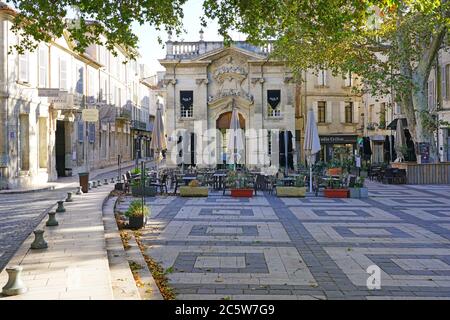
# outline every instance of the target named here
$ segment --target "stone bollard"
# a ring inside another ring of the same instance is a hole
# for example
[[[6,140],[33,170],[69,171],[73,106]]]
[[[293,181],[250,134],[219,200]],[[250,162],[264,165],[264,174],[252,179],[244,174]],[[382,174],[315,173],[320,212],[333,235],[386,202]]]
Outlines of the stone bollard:
[[[116,180],[117,183],[120,183],[121,182],[121,178],[118,176]]]
[[[65,202],[73,202],[72,194],[73,196],[72,192],[68,192],[67,194],[67,198],[66,198]]]
[[[97,183],[98,188],[99,187],[102,186],[101,180],[98,180]]]
[[[97,186],[96,181],[92,181],[92,188],[97,188]]]
[[[60,200],[62,201],[57,201],[58,205],[57,209],[56,210],[57,213],[61,213],[66,211],[66,209],[64,207],[64,201]]]
[[[90,180],[88,183],[88,190],[91,190],[92,188],[92,183]]]
[[[19,295],[27,292],[28,291],[23,282],[21,278],[21,273],[23,269],[23,267],[19,266],[11,266],[13,267],[8,267],[7,266],[6,271],[8,275],[8,280],[6,284],[2,289],[2,294],[6,296],[10,296]]]
[[[83,194],[82,189],[82,187],[80,186],[78,187],[77,188],[76,195],[82,195]]]
[[[110,183],[112,184],[116,183],[115,182],[114,178],[111,178]]]
[[[104,185],[108,185],[109,183],[107,178],[105,178],[104,181],[103,185],[104,183]]]
[[[36,230],[34,231],[35,239],[31,245],[30,249],[44,249],[48,248],[47,242],[45,241],[44,236],[44,230]]]
[[[56,212],[50,211],[52,212],[48,212],[48,215],[49,217],[46,223],[46,226],[50,227],[54,226],[58,226],[59,225],[58,220],[57,222],[55,215],[56,217]]]

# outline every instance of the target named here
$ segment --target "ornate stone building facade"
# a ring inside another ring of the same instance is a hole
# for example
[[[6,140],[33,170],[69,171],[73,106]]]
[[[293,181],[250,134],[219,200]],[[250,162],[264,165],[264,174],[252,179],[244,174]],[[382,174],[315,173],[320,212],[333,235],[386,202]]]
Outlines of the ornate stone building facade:
[[[238,163],[251,167],[276,165],[292,167],[297,162],[295,148],[295,84],[290,70],[280,61],[275,61],[268,58],[271,48],[270,44],[264,47],[254,47],[245,42],[235,42],[231,47],[224,47],[223,42],[172,42],[167,43],[167,56],[159,62],[166,68],[165,80],[166,90],[166,132],[168,136],[167,164],[171,166],[180,165],[195,165],[201,167],[220,167],[231,163],[227,131],[230,127],[230,121],[233,108],[237,109],[243,134],[244,149],[239,152]]]

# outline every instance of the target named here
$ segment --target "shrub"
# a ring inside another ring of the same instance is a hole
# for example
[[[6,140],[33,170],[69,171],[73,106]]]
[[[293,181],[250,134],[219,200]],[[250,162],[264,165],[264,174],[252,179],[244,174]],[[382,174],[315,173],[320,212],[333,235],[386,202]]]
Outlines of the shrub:
[[[150,209],[148,206],[144,205],[141,204],[143,203],[139,200],[135,200],[131,202],[129,207],[125,213],[125,216],[129,218],[130,217],[148,216],[150,213]]]
[[[200,184],[198,180],[193,180],[189,182],[189,187],[199,187],[200,185]]]

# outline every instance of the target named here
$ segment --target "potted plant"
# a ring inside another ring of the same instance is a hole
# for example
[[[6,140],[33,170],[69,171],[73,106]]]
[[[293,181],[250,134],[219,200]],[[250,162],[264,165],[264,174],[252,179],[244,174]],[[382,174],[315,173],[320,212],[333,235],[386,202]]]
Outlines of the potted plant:
[[[328,166],[327,174],[330,176],[337,176],[342,174],[342,165],[340,161],[337,160],[333,160],[328,164],[327,168]]]
[[[368,198],[368,188],[364,187],[364,183],[365,179],[364,177],[357,177],[353,187],[349,188],[350,196],[350,198]]]
[[[125,216],[128,217],[129,221],[128,227],[131,229],[138,229],[142,228],[145,224],[146,220],[150,213],[150,208],[143,203],[143,202],[139,200],[135,200],[131,202],[129,207],[125,213]]]
[[[278,197],[305,197],[306,193],[305,180],[305,176],[300,176],[295,179],[294,186],[288,186],[278,185],[277,183],[276,192]]]
[[[330,198],[348,198],[349,194],[349,189],[342,186],[342,182],[341,184],[342,179],[338,179],[340,180],[333,180],[329,181],[328,186],[325,188],[324,193],[325,197]]]
[[[231,196],[234,197],[243,197],[248,198],[253,197],[253,194],[254,190],[250,187],[250,181],[248,177],[243,174],[237,174],[236,172],[232,172],[228,175],[226,184],[230,187],[231,191]]]
[[[188,186],[181,186],[180,189],[180,196],[183,197],[207,197],[208,195],[208,187],[202,187],[199,181],[197,180],[192,180],[189,184]]]

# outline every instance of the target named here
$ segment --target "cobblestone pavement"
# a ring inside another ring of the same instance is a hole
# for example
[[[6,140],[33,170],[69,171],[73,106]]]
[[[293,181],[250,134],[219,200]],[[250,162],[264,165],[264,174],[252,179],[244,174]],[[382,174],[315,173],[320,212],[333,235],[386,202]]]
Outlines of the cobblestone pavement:
[[[170,196],[146,199],[151,204],[152,214],[143,236],[149,254],[166,268],[173,267],[173,272],[168,274],[171,285],[176,289],[178,299],[375,299],[450,298],[450,186],[404,186],[382,185],[369,182],[370,199],[280,198],[268,195],[245,199],[236,199],[215,193],[206,198],[190,199]],[[372,265],[376,265],[381,268],[381,289],[369,290],[367,286],[368,277],[367,268]]]
[[[46,214],[49,208],[54,205],[56,201],[65,199],[68,191],[74,191],[76,184],[67,187],[54,190],[17,194],[0,194],[0,273],[4,268],[8,262],[23,242],[39,223]],[[117,170],[97,175],[94,179],[103,179],[117,176]]]

